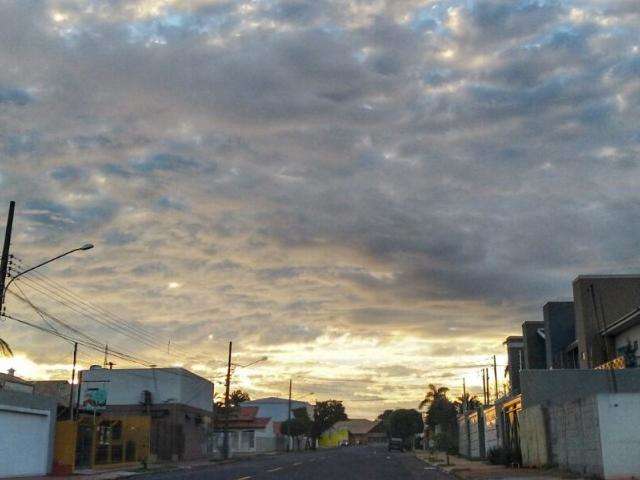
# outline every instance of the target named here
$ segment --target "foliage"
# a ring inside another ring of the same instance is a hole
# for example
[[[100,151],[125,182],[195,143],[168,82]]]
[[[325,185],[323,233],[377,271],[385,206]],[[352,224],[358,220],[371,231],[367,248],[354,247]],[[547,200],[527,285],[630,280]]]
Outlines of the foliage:
[[[447,387],[439,387],[434,384],[429,384],[427,391],[424,398],[420,403],[418,408],[422,409],[426,406],[431,404],[438,399],[446,396],[446,395],[449,390]]]
[[[240,404],[246,401],[250,401],[250,395],[246,392],[240,389],[237,389],[231,392],[229,397],[230,413],[231,413],[240,406]],[[226,408],[224,400],[222,400],[215,403],[215,410],[217,415],[224,415]]]
[[[382,423],[384,424],[386,420],[393,412],[393,410],[391,409],[387,409],[382,413],[378,415],[377,420],[384,422]]]
[[[308,415],[306,408],[303,407],[292,410],[293,418],[282,423],[281,428],[281,432],[295,437],[296,436],[304,435],[310,433],[312,425],[312,422]]]
[[[467,410],[475,410],[481,406],[481,402],[476,395],[471,396],[468,392],[463,395],[459,397],[454,401],[454,405],[456,406],[458,413],[462,413],[465,405],[466,400]]]
[[[389,436],[402,438],[404,440],[410,439],[417,434],[423,431],[424,426],[420,412],[414,409],[399,409],[391,412],[383,422]]]
[[[430,430],[434,431],[436,426],[440,425],[443,430],[450,431],[456,430],[457,406],[449,400],[446,396],[442,396],[435,399],[429,406],[427,413],[426,423]]]
[[[9,345],[4,340],[0,338],[0,356],[12,356],[13,354],[11,349]]]
[[[517,464],[521,464],[521,456],[520,452],[514,449],[503,447],[494,447],[489,450],[487,454],[487,459],[491,464],[502,465],[511,465],[515,463]]]
[[[317,402],[311,427],[310,433],[313,438],[319,438],[322,433],[339,421],[343,421],[348,419],[342,402],[337,400],[326,400],[328,401]]]

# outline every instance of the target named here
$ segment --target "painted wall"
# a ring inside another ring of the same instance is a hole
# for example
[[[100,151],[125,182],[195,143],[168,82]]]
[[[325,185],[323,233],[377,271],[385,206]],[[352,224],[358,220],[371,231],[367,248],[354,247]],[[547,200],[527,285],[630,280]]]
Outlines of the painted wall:
[[[322,434],[319,440],[319,446],[323,448],[327,448],[338,447],[344,441],[349,441],[349,434],[347,428],[333,429],[333,428],[328,430]]]
[[[184,369],[178,368],[112,369],[98,369],[82,371],[81,402],[85,397],[87,389],[97,387],[107,389],[107,405],[140,405],[145,390],[151,392],[153,404],[176,403],[190,406],[208,411],[213,411],[213,398],[214,388],[211,382]]]
[[[605,479],[626,478],[637,477],[640,473],[640,435],[638,429],[640,422],[640,394],[602,394],[597,396],[597,405],[604,475]]]
[[[523,465],[529,467],[542,467],[550,464],[547,432],[544,409],[539,405],[518,411],[519,433],[520,445],[522,456]]]

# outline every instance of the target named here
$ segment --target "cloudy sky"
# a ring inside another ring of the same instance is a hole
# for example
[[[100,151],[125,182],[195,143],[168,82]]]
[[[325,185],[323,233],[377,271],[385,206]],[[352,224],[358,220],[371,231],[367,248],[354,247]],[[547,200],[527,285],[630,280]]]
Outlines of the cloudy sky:
[[[540,319],[543,302],[571,297],[570,282],[579,273],[637,271],[640,230],[639,162],[640,140],[640,3],[635,0],[448,0],[438,1],[282,0],[214,0],[0,1],[0,212],[3,223],[9,199],[17,202],[12,251],[26,267],[90,240],[97,246],[42,270],[45,275],[15,282],[27,299],[84,334],[157,365],[180,364],[212,379],[222,374],[228,340],[234,340],[237,362],[250,362],[266,354],[268,361],[236,372],[234,381],[255,396],[285,394],[289,377],[294,377],[294,396],[344,399],[351,416],[373,416],[385,408],[416,405],[429,381],[459,388],[463,377],[478,391],[480,366],[502,351],[501,339],[517,332],[523,320]],[[68,378],[72,351],[68,342],[8,319],[0,323],[0,335],[15,348],[14,359],[0,359],[0,367],[33,378]],[[78,337],[71,332],[10,295],[7,314]],[[62,287],[102,310],[87,310],[53,295]],[[80,347],[81,365],[103,361],[100,353]],[[112,320],[123,328],[108,328],[95,318]],[[132,364],[116,358],[116,367]]]

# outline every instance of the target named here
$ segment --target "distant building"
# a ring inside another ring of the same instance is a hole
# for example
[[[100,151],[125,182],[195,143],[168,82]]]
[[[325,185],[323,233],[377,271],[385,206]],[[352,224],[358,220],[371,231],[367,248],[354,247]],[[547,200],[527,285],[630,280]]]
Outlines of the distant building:
[[[575,307],[575,325],[579,354],[579,368],[596,368],[619,357],[624,344],[633,346],[640,338],[640,330],[637,326],[633,312],[640,306],[640,275],[580,275],[573,282],[573,292]]]
[[[520,371],[523,367],[523,336],[508,336],[503,344],[507,346],[507,354],[508,364],[506,369],[509,376],[509,393],[513,395],[520,392]]]
[[[151,431],[150,448],[152,457],[162,460],[188,460],[206,457],[213,450],[213,406],[214,386],[212,382],[182,368],[153,368],[107,369],[96,365],[87,370],[80,372],[80,410],[87,412],[107,413],[111,415],[147,415],[151,417]]]
[[[579,368],[579,361],[578,346],[576,338],[575,325],[574,303],[571,301],[563,301],[559,302],[548,302],[543,307],[544,328],[545,334],[546,358],[547,368],[557,369],[570,368]]]
[[[522,368],[527,369],[547,369],[546,354],[546,335],[543,321],[526,321],[522,324],[523,338],[523,353],[524,363]]]
[[[0,373],[0,389],[9,391],[13,391],[31,394],[34,393],[34,387],[32,383],[19,377],[15,376],[15,369],[9,369],[6,374],[4,373]]]

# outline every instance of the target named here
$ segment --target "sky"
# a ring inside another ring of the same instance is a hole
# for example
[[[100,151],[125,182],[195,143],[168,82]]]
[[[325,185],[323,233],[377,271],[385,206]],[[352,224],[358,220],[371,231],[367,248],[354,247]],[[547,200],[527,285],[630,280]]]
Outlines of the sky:
[[[473,392],[481,391],[480,370],[496,353],[502,378],[505,336],[519,333],[523,320],[541,320],[544,302],[571,298],[571,282],[578,274],[637,272],[640,231],[639,161],[640,135],[640,4],[635,0],[465,0],[422,1],[294,0],[214,0],[0,1],[0,221],[4,222],[9,199],[17,202],[12,249],[18,267],[32,265],[89,241],[95,249],[72,254],[15,283],[12,289],[75,330],[53,323],[13,296],[7,297],[6,314],[72,336],[86,335],[149,364],[180,365],[220,383],[230,339],[234,342],[234,362],[248,363],[267,355],[267,361],[234,371],[233,385],[247,389],[252,396],[285,395],[292,377],[295,398],[344,400],[349,416],[373,418],[385,408],[416,407],[428,383],[447,385],[457,394],[464,377]],[[0,370],[11,367],[26,378],[70,378],[71,343],[8,318],[0,322],[0,335],[14,348],[15,357],[0,359]],[[102,353],[80,346],[80,366],[103,362]],[[134,364],[112,356],[117,368]]]

